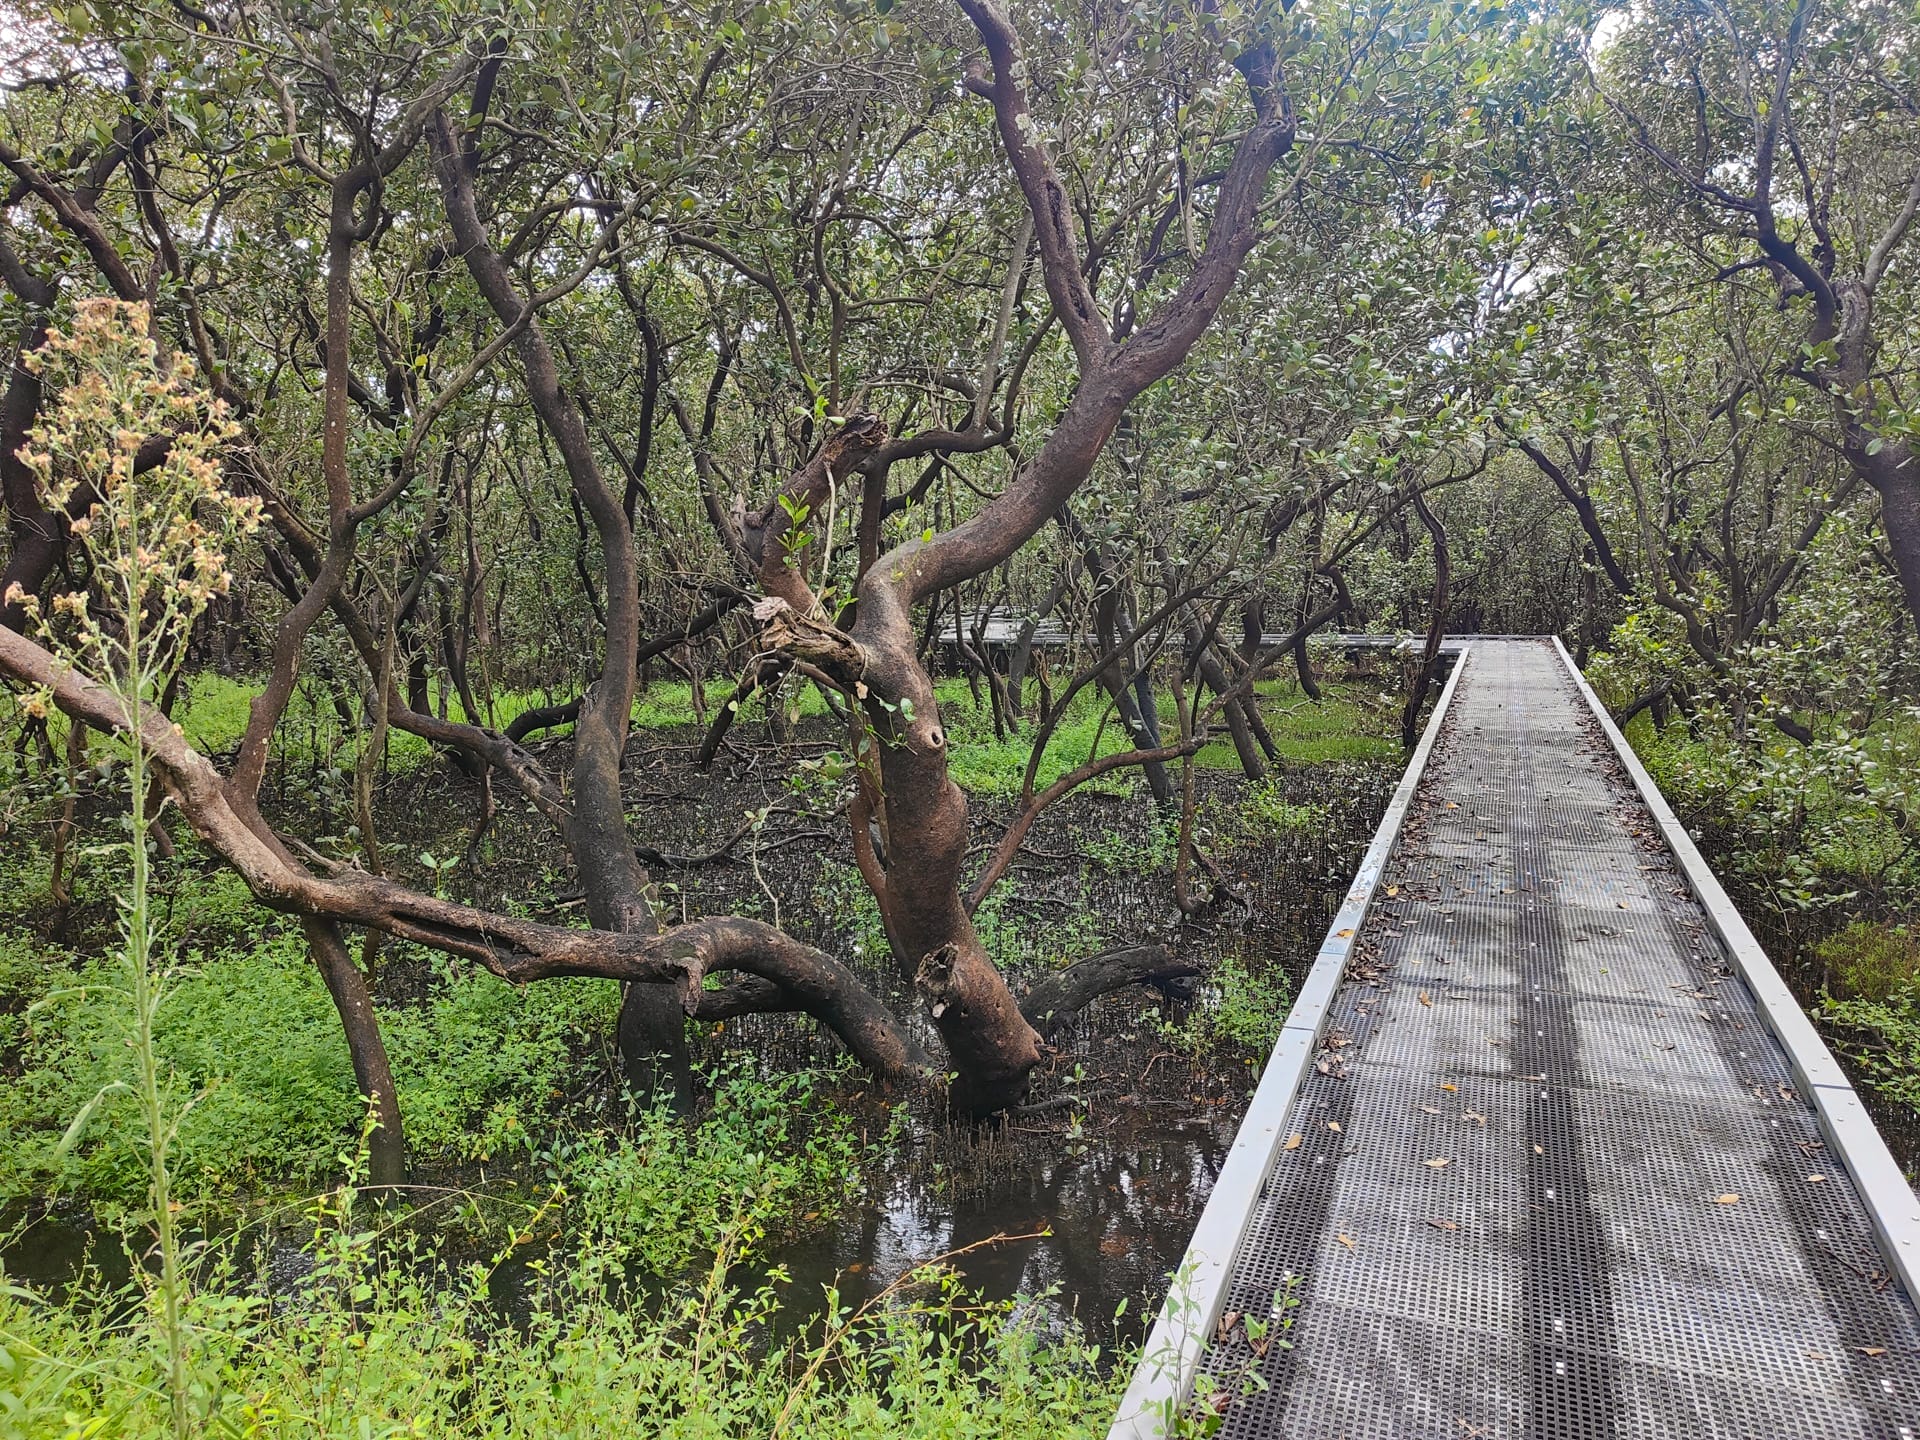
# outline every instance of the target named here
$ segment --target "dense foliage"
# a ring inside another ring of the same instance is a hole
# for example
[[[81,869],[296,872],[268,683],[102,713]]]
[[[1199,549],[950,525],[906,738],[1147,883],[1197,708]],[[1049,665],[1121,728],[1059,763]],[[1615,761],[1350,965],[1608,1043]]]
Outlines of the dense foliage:
[[[1920,1099],[1920,780],[1920,351],[1920,20],[1880,0],[1634,0],[1630,6],[1490,0],[873,0],[548,5],[545,0],[10,0],[0,12],[0,507],[0,879],[0,1186],[15,1197],[78,1194],[154,1230],[167,1272],[134,1325],[0,1291],[9,1383],[36,1396],[19,1433],[107,1433],[347,1425],[336,1352],[364,1351],[362,1425],[548,1434],[553,1396],[647,1393],[684,1433],[957,1433],[982,1392],[1007,1406],[1005,1433],[1054,1433],[1102,1392],[1084,1349],[938,1288],[782,1347],[754,1343],[780,1306],[726,1264],[865,1162],[813,1085],[847,1057],[883,1097],[979,1120],[1025,1105],[1075,1013],[1116,990],[1202,997],[1161,1032],[1170,1054],[1242,1064],[1270,1037],[1285,979],[1228,945],[1195,962],[1178,939],[1238,905],[1233,855],[1325,832],[1416,733],[1445,631],[1561,635],[1800,986],[1893,1107]],[[173,1206],[333,1184],[345,1158],[382,1195],[430,1172],[553,1171],[553,1302],[519,1327],[485,1311],[484,1279],[362,1254],[348,1191],[324,1201],[310,1303],[275,1310],[240,1282],[188,1284]],[[1127,816],[1072,833],[1081,891],[1043,922],[1011,899],[1044,826],[1075,798]],[[746,1070],[696,1074],[715,1027],[795,1015],[827,1037],[796,1066],[770,1045]],[[1094,873],[1147,876],[1173,919],[1153,936],[1111,934],[1088,901]],[[701,853],[656,819],[684,778],[737,781]],[[1404,665],[1346,675],[1338,630],[1412,633]],[[660,1282],[648,1306],[608,1293],[638,1264]],[[692,877],[715,865],[743,874],[716,904]],[[1305,766],[1353,766],[1352,783],[1300,782]],[[789,844],[833,859],[783,868]]]

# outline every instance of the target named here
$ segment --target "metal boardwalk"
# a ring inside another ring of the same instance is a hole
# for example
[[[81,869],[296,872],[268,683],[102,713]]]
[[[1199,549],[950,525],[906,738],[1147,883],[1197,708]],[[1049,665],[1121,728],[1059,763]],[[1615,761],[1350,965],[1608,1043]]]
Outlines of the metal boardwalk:
[[[1320,1015],[1290,1018],[1296,1058],[1280,1049],[1246,1124],[1261,1178],[1234,1219],[1232,1195],[1217,1195],[1194,1242],[1226,1256],[1209,1282],[1203,1255],[1177,1283],[1114,1435],[1164,1434],[1171,1409],[1219,1413],[1222,1438],[1529,1440],[1696,1437],[1920,1440],[1920,1322],[1900,1283],[1910,1266],[1913,1200],[1836,1070],[1772,974],[1680,832],[1678,861],[1556,648],[1537,642],[1475,642],[1406,788],[1404,820],[1342,941]]]

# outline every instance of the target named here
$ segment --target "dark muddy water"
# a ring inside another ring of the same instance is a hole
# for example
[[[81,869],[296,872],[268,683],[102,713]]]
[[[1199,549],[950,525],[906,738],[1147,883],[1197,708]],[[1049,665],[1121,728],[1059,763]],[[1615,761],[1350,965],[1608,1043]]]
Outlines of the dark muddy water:
[[[928,1260],[999,1236],[1018,1237],[970,1251],[953,1262],[971,1286],[997,1299],[1030,1294],[1061,1315],[1073,1315],[1103,1345],[1138,1340],[1153,1316],[1232,1138],[1238,1115],[1237,1105],[1206,1114],[1155,1114],[1152,1108],[1114,1117],[1100,1141],[1050,1140],[1043,1150],[997,1138],[974,1147],[977,1174],[949,1179],[937,1189],[897,1179],[874,1202],[842,1217],[828,1231],[778,1249],[769,1258],[789,1271],[798,1300],[837,1283],[842,1304],[858,1305]]]
[[[79,1211],[45,1211],[14,1204],[0,1209],[0,1264],[9,1283],[24,1284],[58,1301],[78,1296],[113,1309],[132,1304],[135,1259],[122,1233]],[[266,1293],[279,1294],[298,1284],[314,1267],[301,1243],[311,1237],[311,1227],[293,1227],[283,1232],[269,1226],[257,1226],[248,1233],[241,1251]],[[231,1236],[230,1232],[188,1232],[183,1238],[190,1249]]]
[[[88,1269],[96,1271],[111,1287],[117,1287],[131,1277],[130,1259],[117,1237],[97,1229],[83,1218],[68,1218],[53,1214],[32,1217],[23,1206],[14,1205],[0,1211],[0,1261],[10,1282],[23,1283],[45,1293],[63,1296]]]

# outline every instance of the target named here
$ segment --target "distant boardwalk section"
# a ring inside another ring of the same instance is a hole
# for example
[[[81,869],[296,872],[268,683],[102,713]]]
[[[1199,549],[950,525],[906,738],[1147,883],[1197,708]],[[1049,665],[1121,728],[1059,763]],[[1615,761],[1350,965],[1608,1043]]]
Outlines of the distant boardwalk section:
[[[1453,678],[1409,778],[1279,1041],[1113,1431],[1114,1440],[1162,1436],[1173,1411],[1215,1410],[1224,1436],[1341,1440],[1607,1440],[1920,1440],[1920,1321],[1909,1298],[1920,1263],[1920,1209],[1850,1088],[1668,811],[1551,642],[1475,639]]]

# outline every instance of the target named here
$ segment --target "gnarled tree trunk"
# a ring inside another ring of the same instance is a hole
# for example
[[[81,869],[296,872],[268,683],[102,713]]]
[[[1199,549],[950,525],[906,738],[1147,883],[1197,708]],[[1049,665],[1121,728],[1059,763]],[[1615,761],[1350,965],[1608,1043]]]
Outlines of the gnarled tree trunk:
[[[998,566],[1056,516],[1087,477],[1132,400],[1179,365],[1214,318],[1258,234],[1257,214],[1267,175],[1293,141],[1294,125],[1270,46],[1254,45],[1234,60],[1246,80],[1254,114],[1221,181],[1210,232],[1188,279],[1158,312],[1119,346],[1096,304],[1080,259],[1071,204],[1027,104],[1018,36],[994,0],[959,0],[985,44],[990,65],[969,72],[968,89],[992,101],[1002,140],[1033,217],[1045,284],[1078,361],[1079,387],[1045,442],[999,496],[951,530],[902,544],[868,568],[859,585],[856,620],[848,633],[806,619],[808,597],[783,586],[766,639],[829,674],[861,699],[873,742],[880,827],[887,840],[884,864],[867,854],[861,867],[879,901],[896,961],[915,981],[951,1058],[956,1108],[980,1115],[1018,1104],[1042,1055],[1042,1039],[1022,1012],[972,924],[959,890],[968,837],[966,798],[948,775],[947,742],[930,677],[916,655],[913,607]]]

